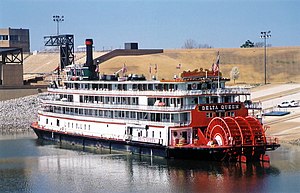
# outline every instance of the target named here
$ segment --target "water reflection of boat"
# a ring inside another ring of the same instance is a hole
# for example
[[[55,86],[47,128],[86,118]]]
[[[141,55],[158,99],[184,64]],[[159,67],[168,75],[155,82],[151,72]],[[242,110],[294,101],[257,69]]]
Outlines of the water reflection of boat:
[[[64,156],[47,156],[40,159],[38,166],[46,172],[50,173],[52,181],[58,179],[62,181],[69,181],[67,179],[82,180],[82,176],[85,176],[85,181],[92,182],[97,188],[97,183],[107,192],[124,192],[128,191],[139,192],[138,190],[143,190],[147,189],[151,192],[157,192],[153,190],[164,192],[266,192],[264,188],[269,185],[265,181],[270,176],[277,176],[281,173],[278,168],[268,165],[264,165],[260,162],[250,163],[214,162],[191,160],[166,159],[158,157],[151,157],[118,152],[111,152],[105,148],[93,149],[82,149],[82,147],[69,145],[60,150],[59,154]],[[59,148],[63,146],[56,144],[55,147],[49,146],[51,148]],[[115,183],[119,184],[114,188],[110,185]],[[80,189],[79,184],[74,184],[75,187]],[[46,148],[47,144],[40,144]],[[72,151],[65,150],[70,148]]]
[[[168,172],[168,181],[170,181],[170,186],[174,187],[174,192],[263,192],[264,188],[268,189],[268,184],[265,184],[265,179],[269,176],[278,176],[281,171],[277,168],[272,166],[268,163],[260,162],[247,163],[217,162],[213,162],[186,160],[157,160],[147,159],[139,157],[138,160],[142,162],[151,163],[151,166],[160,166],[160,168],[165,168]]]

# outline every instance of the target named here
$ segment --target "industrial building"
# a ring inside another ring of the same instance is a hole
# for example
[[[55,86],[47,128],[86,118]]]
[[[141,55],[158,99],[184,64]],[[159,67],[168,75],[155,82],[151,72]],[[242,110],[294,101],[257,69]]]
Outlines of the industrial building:
[[[22,48],[23,53],[29,53],[30,51],[30,46],[29,29],[21,29],[23,28],[17,29],[7,28],[5,29],[0,29],[0,47],[4,47],[7,48],[9,47]]]

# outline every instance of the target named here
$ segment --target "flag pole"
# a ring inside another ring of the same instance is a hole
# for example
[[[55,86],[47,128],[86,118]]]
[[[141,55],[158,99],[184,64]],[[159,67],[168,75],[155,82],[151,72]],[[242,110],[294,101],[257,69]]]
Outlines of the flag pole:
[[[218,52],[218,57],[217,55],[218,59],[219,62],[218,63],[218,91],[220,87],[220,59],[219,50]]]
[[[217,61],[218,62],[216,62],[218,66],[218,83],[217,92],[218,98],[218,102],[221,103],[220,90],[220,55],[218,50]]]

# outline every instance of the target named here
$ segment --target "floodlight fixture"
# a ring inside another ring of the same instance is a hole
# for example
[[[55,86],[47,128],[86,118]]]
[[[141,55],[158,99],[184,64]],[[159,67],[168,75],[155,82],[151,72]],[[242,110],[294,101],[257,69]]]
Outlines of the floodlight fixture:
[[[265,31],[261,32],[261,34],[260,38],[264,39],[264,62],[265,72],[264,77],[265,75],[264,79],[265,77],[265,84],[267,84],[267,76],[266,78],[267,72],[267,51],[266,46],[267,48],[267,42],[266,40],[271,37],[271,31],[269,30],[270,31]]]
[[[59,23],[64,21],[64,16],[57,15],[53,15],[53,21],[57,23],[57,35],[59,35]]]

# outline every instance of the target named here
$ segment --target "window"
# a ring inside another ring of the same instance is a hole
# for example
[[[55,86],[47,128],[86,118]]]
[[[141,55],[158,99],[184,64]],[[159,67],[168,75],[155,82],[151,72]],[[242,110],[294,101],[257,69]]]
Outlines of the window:
[[[209,112],[211,113],[206,113],[206,117],[208,118],[212,118],[213,117],[213,113]]]
[[[0,35],[0,40],[8,40],[8,35]]]
[[[60,126],[60,120],[57,119],[57,126]]]
[[[10,35],[10,40],[13,41],[19,41],[19,36],[17,35]]]
[[[152,131],[152,136],[154,139],[154,131]]]
[[[228,113],[227,111],[227,116],[229,116],[234,117],[235,115],[235,113],[230,111]]]
[[[46,119],[46,124],[48,124],[48,119]]]

